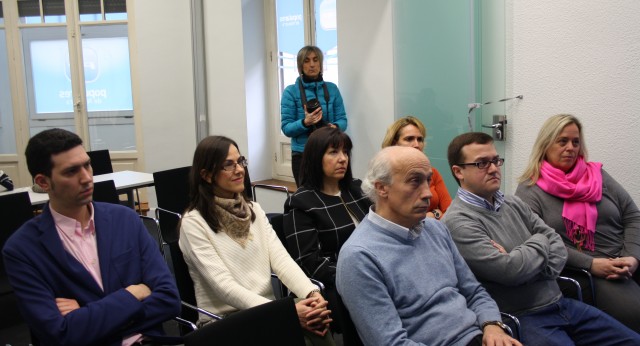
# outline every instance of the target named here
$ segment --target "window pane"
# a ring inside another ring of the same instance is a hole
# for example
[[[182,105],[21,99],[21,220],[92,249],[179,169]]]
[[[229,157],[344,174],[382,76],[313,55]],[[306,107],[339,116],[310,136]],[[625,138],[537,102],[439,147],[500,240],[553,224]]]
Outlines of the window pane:
[[[40,10],[40,4],[38,0],[23,0],[18,2],[18,10],[21,23],[30,24],[41,23]]]
[[[82,44],[86,98],[89,120],[90,150],[108,149],[113,150],[135,150],[135,135],[133,117],[133,106],[128,41],[127,24],[113,25],[87,26],[82,27]]]
[[[104,4],[106,20],[127,20],[126,0],[105,0]]]
[[[42,0],[43,11],[44,17],[46,23],[65,23],[66,21],[65,11],[64,4],[64,0]]]
[[[298,76],[297,65],[296,61],[297,53],[305,44],[304,39],[304,28],[303,5],[302,0],[277,0],[276,6],[278,50],[280,95],[286,86],[293,84]]]
[[[16,146],[14,126],[10,88],[8,64],[5,31],[0,28],[0,154],[16,154]]]
[[[65,27],[32,27],[21,29],[27,91],[27,107],[29,116],[31,136],[45,129],[55,127],[74,128],[73,99],[71,83],[71,69]]]
[[[101,0],[79,0],[78,3],[80,21],[98,21],[102,20],[101,4]]]
[[[337,35],[336,0],[324,0],[320,1],[315,1],[316,44],[323,52],[324,56],[323,79],[338,84],[338,58]]]

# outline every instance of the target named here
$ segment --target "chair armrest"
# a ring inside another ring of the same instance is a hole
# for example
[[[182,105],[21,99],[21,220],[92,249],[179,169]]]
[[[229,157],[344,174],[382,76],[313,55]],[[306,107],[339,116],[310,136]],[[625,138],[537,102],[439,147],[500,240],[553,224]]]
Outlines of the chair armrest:
[[[507,332],[513,337],[519,340],[520,338],[520,323],[518,319],[518,318],[513,315],[504,312],[500,312],[501,316],[502,316],[503,320],[510,320],[514,327],[515,331],[515,334],[514,331],[508,326],[507,325],[508,329]]]
[[[582,302],[583,300],[582,294],[582,290],[579,282],[576,280],[575,279],[563,276],[558,276],[557,280],[567,282],[574,285],[577,291],[577,294],[578,300]]]
[[[181,301],[182,305],[183,306],[196,311],[202,314],[217,320],[222,320],[223,318],[224,317],[215,314],[207,310],[198,307],[188,303]]]

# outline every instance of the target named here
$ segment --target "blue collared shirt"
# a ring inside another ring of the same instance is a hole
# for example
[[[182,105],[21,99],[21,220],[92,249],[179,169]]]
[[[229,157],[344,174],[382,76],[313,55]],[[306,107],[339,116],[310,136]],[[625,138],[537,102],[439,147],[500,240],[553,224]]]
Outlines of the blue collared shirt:
[[[396,233],[404,236],[405,235],[410,239],[416,239],[419,237],[422,230],[424,226],[424,219],[417,224],[411,228],[407,228],[388,220],[376,213],[373,206],[371,206],[370,211],[367,215],[368,219],[373,223],[393,233]]]
[[[504,202],[504,194],[499,190],[495,192],[493,196],[494,202],[493,204],[487,200],[460,187],[459,186],[457,193],[461,200],[465,202],[479,207],[498,212],[500,208]]]

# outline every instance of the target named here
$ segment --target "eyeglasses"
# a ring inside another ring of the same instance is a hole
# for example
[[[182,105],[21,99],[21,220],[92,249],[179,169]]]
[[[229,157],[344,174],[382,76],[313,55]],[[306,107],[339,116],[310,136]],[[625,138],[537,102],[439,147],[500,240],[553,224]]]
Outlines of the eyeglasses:
[[[222,169],[226,171],[231,172],[235,171],[236,167],[236,165],[238,165],[243,168],[245,168],[248,166],[248,162],[246,158],[244,156],[240,156],[236,162],[230,160],[224,161],[222,165]]]
[[[459,166],[474,165],[479,169],[487,169],[492,163],[499,167],[503,165],[505,160],[504,158],[495,158],[495,159],[487,161],[483,161],[467,163],[458,163],[457,165]]]

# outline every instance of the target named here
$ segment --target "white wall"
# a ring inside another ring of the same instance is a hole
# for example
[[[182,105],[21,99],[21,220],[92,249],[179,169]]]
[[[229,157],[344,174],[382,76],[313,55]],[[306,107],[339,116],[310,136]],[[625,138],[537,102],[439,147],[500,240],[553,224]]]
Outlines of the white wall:
[[[196,142],[192,60],[191,55],[191,38],[190,9],[188,1],[135,0],[129,3],[133,4],[134,47],[131,52],[132,58],[137,67],[134,82],[139,86],[135,95],[136,116],[140,116],[142,125],[139,134],[142,138],[142,150],[144,150],[144,171],[150,172],[190,165]],[[155,195],[152,188],[148,196],[151,205],[155,205]]]
[[[337,2],[338,41],[339,59],[340,90],[344,100],[348,119],[348,132],[354,144],[352,166],[354,177],[363,178],[366,172],[369,160],[378,152],[387,127],[394,121],[394,95],[392,21],[392,9],[391,2],[387,0],[350,0]]]
[[[209,130],[210,135],[224,135],[235,140],[243,153],[248,153],[248,139],[246,109],[244,63],[242,3],[238,1],[218,0],[204,1],[204,29],[205,53]]]
[[[244,59],[244,68],[246,95],[245,99],[247,120],[248,150],[246,154],[250,161],[250,178],[254,181],[272,178],[273,146],[270,140],[277,135],[270,132],[272,128],[268,111],[268,107],[267,54],[265,31],[265,0],[242,0]]]
[[[511,109],[509,123],[511,135],[507,148],[507,157],[510,163],[507,173],[515,177],[522,173],[539,128],[547,117],[559,113],[571,113],[577,116],[583,123],[590,160],[603,162],[604,168],[620,182],[632,196],[636,202],[640,204],[640,157],[638,149],[638,139],[640,132],[640,2],[635,0],[607,1],[540,0],[511,2],[507,11],[507,95],[524,94],[524,100]],[[510,192],[515,191],[515,178],[510,183]]]

